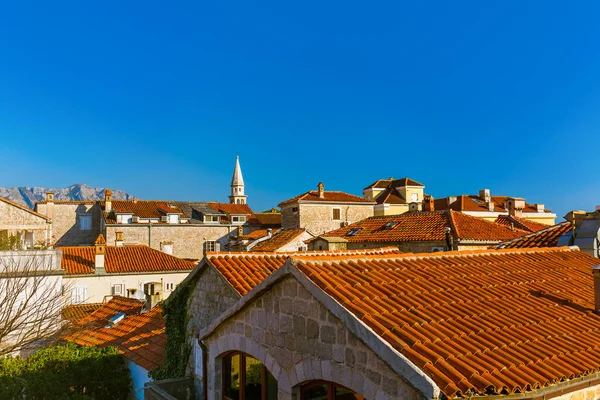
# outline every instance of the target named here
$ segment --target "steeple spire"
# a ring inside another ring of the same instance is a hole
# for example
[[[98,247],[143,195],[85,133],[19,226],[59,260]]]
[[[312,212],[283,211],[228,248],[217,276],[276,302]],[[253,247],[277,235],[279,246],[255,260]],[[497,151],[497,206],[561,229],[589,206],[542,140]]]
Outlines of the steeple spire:
[[[246,197],[247,197],[244,193],[244,183],[241,169],[239,161],[239,156],[236,155],[236,161],[232,178],[231,185],[231,194],[229,198],[231,204],[246,204]]]

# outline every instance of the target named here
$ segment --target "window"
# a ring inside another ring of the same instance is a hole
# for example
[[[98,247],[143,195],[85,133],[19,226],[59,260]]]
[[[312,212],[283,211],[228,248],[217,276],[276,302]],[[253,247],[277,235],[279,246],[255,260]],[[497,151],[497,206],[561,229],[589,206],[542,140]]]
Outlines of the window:
[[[174,289],[174,283],[166,283],[166,290],[169,291],[173,291]]]
[[[236,223],[237,222],[244,222],[246,221],[246,217],[244,216],[232,216],[232,222]]]
[[[393,227],[397,225],[397,222],[392,221],[390,222],[389,222],[382,228],[388,230],[393,228]]]
[[[210,252],[215,252],[216,250],[216,241],[206,241],[205,244],[205,251]]]
[[[298,212],[298,207],[292,207],[291,211],[295,213],[296,212]]]
[[[412,195],[411,193],[411,202],[418,202],[418,195],[417,193],[413,193]]]
[[[445,251],[445,247],[443,246],[435,246],[434,248],[433,246],[431,252],[441,252]]]
[[[79,218],[80,226],[80,230],[91,230],[91,225],[92,219],[91,215],[80,215]]]
[[[353,236],[357,233],[363,229],[361,228],[354,228],[350,230],[346,235],[347,236]]]
[[[123,296],[124,294],[124,285],[122,284],[116,284],[112,285],[112,291],[111,289],[112,295],[116,295]]]
[[[85,286],[76,286],[71,288],[71,303],[74,304],[79,304],[84,303],[87,299],[87,287]]]
[[[133,216],[129,214],[120,214],[118,215],[117,216],[117,223],[122,224],[129,224],[132,222],[132,218]]]
[[[170,214],[168,215],[169,221],[167,221],[171,224],[175,224],[179,223],[179,215],[177,214]]]
[[[319,381],[314,381],[306,384],[301,387],[301,400],[364,400],[363,396],[356,393],[349,389],[331,382]]]
[[[256,359],[250,356],[240,353],[234,353],[225,357],[222,364],[223,380],[223,400],[277,400],[278,387],[277,382],[271,373]]]
[[[333,210],[333,214],[332,219],[335,220],[340,220],[341,218],[341,209],[339,208],[334,208]]]
[[[207,223],[218,223],[219,221],[219,216],[217,215],[205,215],[204,218],[204,222]]]

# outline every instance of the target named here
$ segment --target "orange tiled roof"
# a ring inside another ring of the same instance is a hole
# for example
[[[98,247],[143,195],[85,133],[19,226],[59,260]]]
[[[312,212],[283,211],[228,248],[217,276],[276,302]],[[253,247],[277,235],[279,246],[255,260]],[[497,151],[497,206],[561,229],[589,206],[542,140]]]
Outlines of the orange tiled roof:
[[[483,198],[476,195],[460,195],[456,197],[456,201],[449,206],[448,205],[448,197],[444,198],[434,199],[434,205],[436,210],[442,210],[451,209],[457,211],[473,211],[490,212]],[[509,199],[509,196],[490,196],[491,200],[494,204],[494,212],[505,212],[509,211],[504,207],[505,200]],[[525,202],[525,207],[522,212],[533,213],[537,213],[537,208],[533,205]],[[544,210],[545,213],[550,213],[550,210]]]
[[[164,358],[166,337],[165,330],[165,320],[160,306],[155,307],[147,313],[140,313],[143,305],[139,300],[115,297],[108,302],[103,304],[100,308],[68,329],[62,339],[82,345],[115,346],[127,358],[145,369],[150,370],[162,364]],[[121,312],[125,313],[126,317],[111,328],[106,328],[109,319]]]
[[[324,197],[322,198],[319,197],[319,192],[315,190],[312,190],[287,200],[280,203],[279,206],[295,203],[300,201],[305,202],[336,202],[343,203],[347,202],[354,203],[369,203],[374,204],[374,201],[357,196],[347,193],[339,191],[324,191]]]
[[[305,229],[290,229],[286,230],[281,230],[275,234],[269,239],[260,242],[250,249],[252,251],[267,252],[274,252],[293,241],[305,232]]]
[[[247,204],[235,204],[225,203],[209,202],[208,205],[214,210],[228,215],[247,215],[246,223],[254,225],[259,225],[260,223],[251,209]],[[231,223],[226,217],[222,217],[221,223]]]
[[[299,254],[311,257],[317,257],[325,255],[357,255],[380,254],[400,254],[399,250],[395,246],[376,249],[348,250],[295,252],[267,253],[239,252],[235,253],[207,253],[206,258],[215,268],[230,284],[241,296],[245,295],[285,263],[288,257]]]
[[[239,239],[246,240],[251,240],[251,241],[259,239],[264,237],[268,235],[268,229],[259,229],[246,234],[241,236]],[[272,229],[272,234],[276,234],[280,230],[276,229]]]
[[[297,268],[313,282],[434,380],[445,396],[451,398],[464,396],[521,393],[600,371],[600,316],[594,313],[594,288],[590,267],[598,264],[598,260],[580,251],[568,248],[551,249],[501,250],[379,256],[344,257],[294,257]]]
[[[32,214],[45,220],[50,220],[50,218],[45,215],[39,213],[21,204],[15,202],[4,197],[0,197],[0,201],[2,201],[10,205],[15,207]]]
[[[51,203],[58,204],[72,204],[74,205],[85,204],[87,205],[94,204],[99,201],[97,200],[55,200]],[[49,202],[46,200],[43,200],[36,202],[36,204],[46,204]]]
[[[104,304],[100,303],[89,303],[87,304],[78,304],[68,305],[62,309],[62,312],[61,312],[63,319],[75,323],[77,323],[83,319],[99,309]]]
[[[512,240],[500,243],[493,248],[522,248],[545,247],[556,247],[560,237],[572,231],[572,224],[566,221],[556,225],[550,226],[543,230],[528,234]]]
[[[113,212],[106,212],[103,201],[102,204],[103,213],[107,224],[117,224],[115,213],[131,214],[143,219],[159,219],[159,223],[161,223],[160,218],[170,213],[180,214],[180,218],[187,218],[175,201],[137,200],[113,200],[111,204]]]
[[[545,229],[549,227],[549,225],[540,223],[533,221],[508,215],[499,215],[495,222],[502,225],[509,227],[513,227],[524,231],[533,232],[539,231]]]
[[[187,261],[150,248],[146,246],[137,245],[120,247],[108,246],[105,249],[105,269],[107,273],[129,273],[150,272],[173,271],[191,271],[195,266],[194,262]],[[95,246],[75,246],[73,247],[57,247],[63,252],[62,261],[62,268],[66,271],[67,275],[90,274],[94,274],[95,252]]]
[[[255,213],[255,215],[257,219],[261,226],[270,227],[280,227],[281,225],[281,214],[279,213],[267,212],[269,213]]]
[[[351,242],[389,242],[387,243],[410,241],[444,241],[446,237],[445,228],[450,226],[454,238],[462,240],[488,241],[492,242],[505,240],[520,237],[525,231],[512,231],[504,226],[462,213],[450,210],[448,211],[418,212],[409,212],[399,215],[371,217],[363,220],[321,235],[323,237],[341,237]],[[351,237],[347,234],[354,229],[361,229]],[[390,229],[384,228],[391,223],[397,223]]]

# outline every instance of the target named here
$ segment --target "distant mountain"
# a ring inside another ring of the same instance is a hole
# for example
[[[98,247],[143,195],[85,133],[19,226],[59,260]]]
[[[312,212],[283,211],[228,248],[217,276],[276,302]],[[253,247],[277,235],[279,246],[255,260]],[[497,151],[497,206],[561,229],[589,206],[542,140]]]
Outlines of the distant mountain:
[[[45,199],[45,193],[51,191],[55,192],[55,200],[97,200],[104,199],[105,188],[93,188],[83,184],[75,184],[65,188],[22,187],[10,188],[4,188],[0,187],[0,197],[4,197],[33,209],[35,203]],[[112,196],[114,200],[126,200],[134,198],[129,194],[120,190],[112,190]]]

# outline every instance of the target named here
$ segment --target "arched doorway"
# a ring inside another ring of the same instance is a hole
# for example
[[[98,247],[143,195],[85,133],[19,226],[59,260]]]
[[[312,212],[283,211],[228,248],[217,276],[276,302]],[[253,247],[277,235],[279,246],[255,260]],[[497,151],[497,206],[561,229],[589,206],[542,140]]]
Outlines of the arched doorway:
[[[354,392],[351,390],[335,383],[319,380],[317,381],[311,381],[304,384],[300,387],[301,399],[299,400],[365,400],[363,396]]]
[[[278,390],[278,385],[276,380],[263,364],[258,360],[242,352],[232,352],[223,356],[222,361],[222,366],[223,400],[277,400]]]

